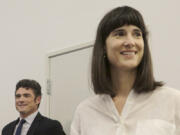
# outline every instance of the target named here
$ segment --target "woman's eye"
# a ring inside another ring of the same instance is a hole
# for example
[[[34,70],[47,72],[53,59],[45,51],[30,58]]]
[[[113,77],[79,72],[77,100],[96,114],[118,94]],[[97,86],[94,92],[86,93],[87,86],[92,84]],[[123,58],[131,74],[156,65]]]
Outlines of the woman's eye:
[[[125,32],[123,31],[117,31],[115,34],[115,36],[124,36],[125,34]]]
[[[142,37],[142,33],[140,32],[136,32],[134,33],[135,37]]]

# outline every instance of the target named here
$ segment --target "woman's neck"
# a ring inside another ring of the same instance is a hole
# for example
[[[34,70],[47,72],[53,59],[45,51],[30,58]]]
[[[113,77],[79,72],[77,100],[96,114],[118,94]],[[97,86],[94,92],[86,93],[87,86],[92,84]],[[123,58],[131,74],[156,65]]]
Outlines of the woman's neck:
[[[136,76],[136,70],[127,70],[123,71],[125,70],[113,69],[115,68],[111,69],[111,75],[114,89],[116,92],[116,96],[120,95],[123,96],[128,96],[128,95],[132,88],[134,84]]]

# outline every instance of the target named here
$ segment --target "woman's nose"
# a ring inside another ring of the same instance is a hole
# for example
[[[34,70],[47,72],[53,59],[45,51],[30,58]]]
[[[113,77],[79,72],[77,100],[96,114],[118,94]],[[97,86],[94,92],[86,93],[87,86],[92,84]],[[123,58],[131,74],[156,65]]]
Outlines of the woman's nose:
[[[126,47],[133,47],[135,44],[135,42],[132,36],[131,37],[130,35],[126,37],[124,43],[122,44]]]

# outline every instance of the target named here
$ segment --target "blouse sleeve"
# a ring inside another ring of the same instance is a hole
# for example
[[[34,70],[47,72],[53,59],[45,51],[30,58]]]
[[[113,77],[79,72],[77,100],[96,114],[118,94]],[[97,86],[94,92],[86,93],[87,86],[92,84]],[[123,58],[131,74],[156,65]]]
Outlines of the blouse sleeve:
[[[175,118],[176,130],[175,135],[180,135],[180,95],[178,92],[178,96],[176,98],[176,107]]]
[[[74,116],[73,120],[71,124],[70,135],[81,135],[80,130],[80,116],[78,112],[78,110],[76,110]]]

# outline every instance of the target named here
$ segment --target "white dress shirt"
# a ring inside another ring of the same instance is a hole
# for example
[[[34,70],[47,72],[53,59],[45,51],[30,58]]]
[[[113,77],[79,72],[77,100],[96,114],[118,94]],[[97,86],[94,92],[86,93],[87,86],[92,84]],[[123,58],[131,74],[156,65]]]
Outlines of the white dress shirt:
[[[24,119],[27,121],[24,123],[21,131],[21,135],[27,135],[27,133],[30,127],[38,112],[39,111],[37,111],[33,113]],[[15,128],[13,135],[15,135],[18,125],[19,125],[22,118],[20,116],[20,119],[18,123]]]
[[[89,98],[84,101],[77,107],[71,127],[70,135],[180,135],[180,91],[167,87],[163,86],[158,88],[152,92],[141,94],[137,94],[132,90],[129,95],[123,108],[121,115],[120,116],[110,95],[96,95],[93,97]]]

